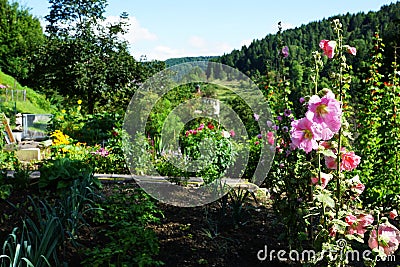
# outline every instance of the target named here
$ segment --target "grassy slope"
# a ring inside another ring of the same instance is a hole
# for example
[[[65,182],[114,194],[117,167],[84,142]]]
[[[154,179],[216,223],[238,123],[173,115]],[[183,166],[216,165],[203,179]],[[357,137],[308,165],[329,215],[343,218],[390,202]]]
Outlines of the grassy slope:
[[[46,114],[50,114],[54,112],[54,108],[51,106],[50,102],[46,100],[45,96],[37,93],[30,88],[21,86],[18,82],[15,82],[13,77],[7,75],[0,71],[0,84],[8,87],[8,89],[26,90],[27,97],[25,102],[21,101],[13,102],[10,101],[4,102],[5,98],[4,99],[5,93],[5,89],[0,89],[0,112],[4,112],[9,113],[14,111],[14,106],[16,102],[17,112],[24,113]]]

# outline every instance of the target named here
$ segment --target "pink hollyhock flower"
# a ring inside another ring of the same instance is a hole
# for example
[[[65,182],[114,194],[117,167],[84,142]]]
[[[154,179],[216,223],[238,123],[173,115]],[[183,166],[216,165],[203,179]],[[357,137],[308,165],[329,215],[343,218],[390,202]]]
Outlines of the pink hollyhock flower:
[[[345,219],[346,223],[350,226],[357,221],[357,218],[353,215],[351,214],[345,217]]]
[[[307,154],[313,149],[318,149],[318,145],[317,141],[321,139],[321,130],[319,125],[313,122],[306,117],[301,119],[293,121],[291,124],[292,128],[290,132],[291,136],[291,140],[294,148],[298,148],[303,149]]]
[[[362,214],[357,217],[356,221],[351,224],[348,228],[348,234],[357,234],[363,237],[364,237],[365,232],[367,232],[367,231],[366,227],[370,225],[374,222],[374,220],[373,216],[369,214],[367,215]]]
[[[379,225],[378,229],[372,230],[368,241],[368,245],[372,250],[377,248],[382,251],[387,255],[391,255],[398,249],[400,241],[400,231],[394,226],[387,222],[386,222]]]
[[[357,155],[352,151],[350,152],[346,152],[344,147],[343,149],[342,147],[341,162],[341,170],[351,171],[352,170],[356,168],[359,164],[361,160],[361,157]],[[337,167],[337,162],[335,158],[331,157],[326,157],[325,155],[325,163],[328,169],[336,169]]]
[[[231,137],[234,137],[235,135],[235,131],[234,130],[230,130],[230,132],[229,132]]]
[[[330,94],[326,94],[325,96],[321,98],[317,95],[313,95],[310,99],[308,103],[308,110],[306,114],[307,117],[317,123],[321,124],[324,129],[328,128],[330,131],[325,130],[325,137],[328,138],[329,136],[329,139],[324,139],[322,140],[328,140],[331,138],[333,137],[333,134],[338,132],[341,126],[341,119],[342,111],[339,102],[335,98],[331,98]]]
[[[321,136],[322,140],[329,140],[334,136],[334,132],[330,129],[329,129],[325,123],[321,123],[322,130],[321,131]]]
[[[289,50],[288,46],[284,46],[281,51],[284,58],[287,58],[289,55]]]
[[[200,126],[196,129],[199,131],[203,130],[205,125],[204,124],[200,124]]]
[[[389,216],[391,219],[395,219],[398,215],[397,211],[396,210],[392,210],[391,212],[390,210]]]
[[[323,50],[325,55],[329,57],[327,58],[333,58],[334,56],[335,49],[336,45],[336,41],[322,40],[321,40],[319,44],[320,48]]]
[[[355,56],[357,52],[356,48],[354,47],[348,47],[348,52],[353,55]]]
[[[332,174],[328,174],[321,172],[321,187],[324,189],[327,185],[329,181],[333,178],[333,175]],[[311,178],[312,185],[313,184],[317,184],[318,182],[318,177],[315,177]]]
[[[350,152],[346,152],[342,154],[341,159],[341,169],[345,170],[350,171],[356,168],[359,164],[361,160],[361,157],[357,155],[352,151]]]
[[[274,139],[274,133],[272,132],[268,132],[267,135],[268,143],[271,145],[273,145],[275,140]]]

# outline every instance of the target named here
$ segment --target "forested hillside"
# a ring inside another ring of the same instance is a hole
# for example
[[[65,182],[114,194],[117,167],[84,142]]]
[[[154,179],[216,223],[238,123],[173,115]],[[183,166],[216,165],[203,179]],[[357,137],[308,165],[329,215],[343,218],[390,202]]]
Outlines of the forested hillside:
[[[286,30],[281,33],[271,34],[260,40],[254,40],[248,47],[244,46],[239,50],[235,50],[228,54],[221,56],[217,61],[237,68],[253,78],[257,78],[260,74],[264,74],[268,71],[274,71],[278,69],[279,57],[279,49],[286,44],[289,48],[289,57],[285,66],[289,68],[289,76],[299,84],[308,80],[309,72],[307,70],[313,63],[310,56],[312,51],[321,50],[318,46],[321,39],[332,39],[336,37],[330,26],[330,22],[338,17],[343,25],[343,33],[345,42],[357,48],[357,56],[350,63],[353,67],[354,74],[365,72],[366,61],[370,58],[370,52],[373,45],[373,39],[375,31],[379,33],[386,47],[384,54],[384,65],[386,69],[382,70],[382,73],[388,73],[388,67],[393,60],[394,56],[394,47],[400,43],[400,2],[395,3],[387,6],[382,6],[381,10],[377,12],[350,14],[335,16],[292,29]]]
[[[168,67],[179,64],[196,61],[208,61],[217,58],[216,56],[201,56],[197,57],[191,57],[173,58],[165,60],[165,63],[167,67]]]

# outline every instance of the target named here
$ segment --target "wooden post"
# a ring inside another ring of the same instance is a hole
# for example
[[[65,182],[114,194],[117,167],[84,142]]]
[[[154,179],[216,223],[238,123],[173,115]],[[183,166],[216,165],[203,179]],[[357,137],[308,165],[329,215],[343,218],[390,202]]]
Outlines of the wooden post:
[[[5,130],[7,135],[10,142],[11,143],[15,143],[15,140],[11,129],[9,124],[8,123],[7,119],[4,113],[2,113],[1,116],[1,121],[4,126],[5,126]]]

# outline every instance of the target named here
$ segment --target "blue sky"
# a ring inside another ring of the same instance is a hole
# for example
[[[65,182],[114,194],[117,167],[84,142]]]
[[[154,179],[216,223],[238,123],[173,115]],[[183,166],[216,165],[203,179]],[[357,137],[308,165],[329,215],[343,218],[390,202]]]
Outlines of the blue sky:
[[[382,5],[398,2],[394,0],[342,0],[326,1],[304,0],[288,0],[284,1],[258,0],[241,1],[233,0],[169,0],[109,0],[106,15],[109,21],[115,21],[123,11],[128,13],[131,19],[130,33],[125,37],[131,44],[131,52],[137,58],[145,54],[149,60],[156,59],[163,60],[175,57],[221,55],[250,44],[252,40],[263,38],[268,34],[277,32],[277,23],[281,21],[284,28],[294,28],[312,21],[316,21],[339,14],[378,11]],[[40,18],[48,14],[48,0],[15,0],[22,5],[31,8],[31,13]]]

